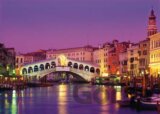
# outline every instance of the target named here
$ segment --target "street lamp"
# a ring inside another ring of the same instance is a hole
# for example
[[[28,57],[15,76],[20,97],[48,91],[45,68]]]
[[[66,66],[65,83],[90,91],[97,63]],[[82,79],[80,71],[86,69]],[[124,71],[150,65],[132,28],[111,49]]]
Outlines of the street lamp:
[[[118,77],[120,73],[118,70],[117,73]]]

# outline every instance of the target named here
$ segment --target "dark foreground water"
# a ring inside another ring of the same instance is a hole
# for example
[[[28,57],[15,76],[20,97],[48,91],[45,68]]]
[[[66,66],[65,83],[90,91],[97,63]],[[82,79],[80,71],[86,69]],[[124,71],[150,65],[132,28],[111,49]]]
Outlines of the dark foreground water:
[[[82,85],[74,84],[75,85],[71,84],[67,85],[55,85],[51,87],[29,88],[24,90],[18,91],[9,91],[1,93],[0,94],[0,114],[157,114],[157,112],[155,111],[138,111],[134,109],[128,108],[120,108],[116,101],[123,99],[127,98],[126,97],[125,93],[123,92],[123,88],[117,86],[113,87],[99,86],[93,86],[86,84],[80,84]]]

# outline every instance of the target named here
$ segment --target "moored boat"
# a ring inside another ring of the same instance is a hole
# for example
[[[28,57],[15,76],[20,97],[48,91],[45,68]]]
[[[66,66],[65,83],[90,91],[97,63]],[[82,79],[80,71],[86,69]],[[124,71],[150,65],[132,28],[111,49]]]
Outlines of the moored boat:
[[[141,99],[140,102],[142,104],[140,104],[142,108],[147,109],[157,109],[158,104],[160,101],[160,97],[158,96],[152,96],[154,97],[145,98]]]
[[[159,103],[160,105],[160,96],[158,95],[156,96],[149,97],[143,98],[143,97],[135,99],[136,105],[138,105],[138,108],[145,110],[157,110],[158,106]]]

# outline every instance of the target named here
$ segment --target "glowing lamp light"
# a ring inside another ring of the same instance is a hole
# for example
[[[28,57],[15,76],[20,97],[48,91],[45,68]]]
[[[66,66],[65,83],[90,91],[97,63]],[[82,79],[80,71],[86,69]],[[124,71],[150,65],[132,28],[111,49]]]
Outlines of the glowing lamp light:
[[[119,73],[121,72],[117,71],[117,75],[121,74]]]
[[[142,71],[141,74],[144,75],[144,71]]]

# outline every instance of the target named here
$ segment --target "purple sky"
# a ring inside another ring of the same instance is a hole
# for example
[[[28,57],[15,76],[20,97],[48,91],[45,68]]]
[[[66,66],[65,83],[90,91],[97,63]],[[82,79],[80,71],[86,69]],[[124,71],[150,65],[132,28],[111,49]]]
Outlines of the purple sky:
[[[40,49],[59,48],[76,47],[83,46],[89,44],[96,46],[99,44],[116,39],[121,41],[128,40],[135,42],[137,42],[146,38],[146,33],[148,18],[151,8],[153,7],[155,11],[157,17],[157,21],[158,29],[160,26],[160,0],[0,0],[0,42],[5,43],[6,47],[15,47],[17,52],[29,52],[34,51]]]

